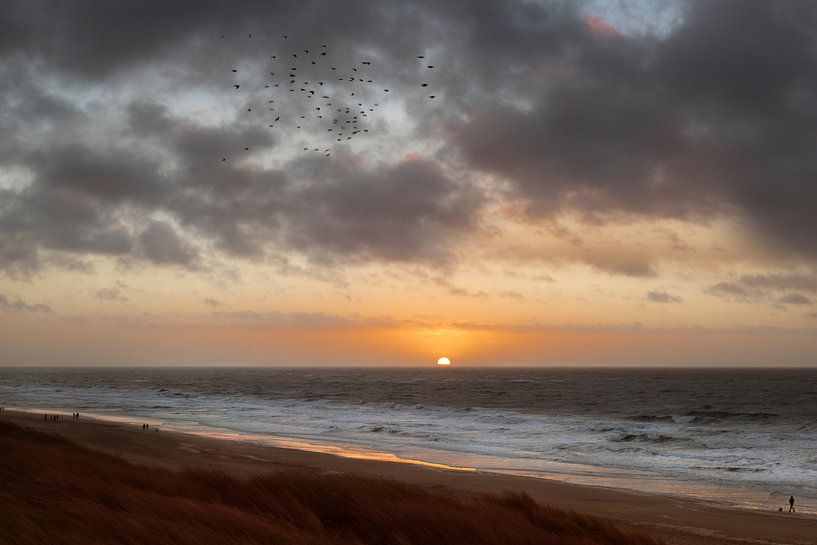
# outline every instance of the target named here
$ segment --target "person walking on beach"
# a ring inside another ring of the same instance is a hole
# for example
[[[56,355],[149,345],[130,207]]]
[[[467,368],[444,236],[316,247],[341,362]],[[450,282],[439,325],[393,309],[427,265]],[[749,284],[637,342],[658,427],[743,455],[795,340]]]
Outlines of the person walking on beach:
[[[789,507],[789,512],[796,512],[794,508],[794,505],[795,501],[793,497],[794,496],[790,496],[789,501],[790,509]]]

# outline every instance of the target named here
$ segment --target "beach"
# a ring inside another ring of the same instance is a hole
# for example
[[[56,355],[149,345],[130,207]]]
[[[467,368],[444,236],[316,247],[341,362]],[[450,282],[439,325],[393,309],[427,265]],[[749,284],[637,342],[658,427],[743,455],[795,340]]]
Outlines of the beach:
[[[250,476],[287,470],[304,470],[321,474],[332,473],[382,477],[408,483],[465,494],[480,492],[525,492],[540,503],[606,519],[624,527],[644,531],[673,545],[709,544],[766,543],[799,545],[813,544],[817,531],[817,519],[800,515],[723,507],[707,502],[654,494],[648,494],[546,480],[462,470],[438,468],[408,463],[352,458],[324,453],[254,444],[247,442],[156,429],[142,429],[141,425],[97,420],[82,416],[74,421],[69,414],[63,414],[58,422],[45,421],[41,414],[5,410],[0,414],[1,420],[43,431],[57,433],[87,447],[121,457],[133,463],[170,468],[216,469],[235,476]]]
[[[803,514],[817,515],[817,461],[814,457],[817,433],[817,372],[806,370],[530,369],[476,368],[183,368],[70,368],[0,369],[0,404],[40,413],[70,409],[111,421],[155,423],[168,431],[189,432],[289,448],[385,460],[411,460],[437,467],[452,467],[689,498],[762,511],[776,509],[794,495]]]

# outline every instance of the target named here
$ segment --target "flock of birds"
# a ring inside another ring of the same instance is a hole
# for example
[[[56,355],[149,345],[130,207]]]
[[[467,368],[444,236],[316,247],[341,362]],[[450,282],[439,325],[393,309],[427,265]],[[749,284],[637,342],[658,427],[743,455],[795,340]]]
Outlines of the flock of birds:
[[[231,68],[234,92],[250,94],[244,104],[248,114],[260,116],[269,129],[284,127],[309,130],[314,144],[314,132],[321,131],[330,142],[316,147],[304,147],[303,151],[331,156],[331,143],[348,141],[371,133],[369,116],[380,108],[377,96],[385,96],[392,91],[378,82],[373,75],[373,64],[371,60],[361,60],[356,63],[334,62],[325,43],[317,47],[289,48],[286,54],[277,53],[269,56],[269,72],[264,75],[263,89],[258,87],[258,78],[244,73],[240,67]],[[427,63],[424,55],[416,55],[423,71],[433,70],[436,66]],[[258,106],[258,91],[263,91],[265,103],[262,107]],[[425,80],[416,85],[426,91],[430,84]],[[282,34],[281,38],[285,43],[290,37]],[[426,97],[432,101],[437,95],[431,94]],[[250,146],[243,146],[244,153],[250,151]],[[248,33],[246,39],[253,40],[253,34]],[[221,161],[228,162],[226,155]]]

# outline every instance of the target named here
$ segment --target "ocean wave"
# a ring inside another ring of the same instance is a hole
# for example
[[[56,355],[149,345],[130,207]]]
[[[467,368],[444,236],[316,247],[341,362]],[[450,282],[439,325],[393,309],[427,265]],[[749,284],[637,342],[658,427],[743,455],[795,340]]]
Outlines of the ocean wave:
[[[768,471],[764,468],[755,467],[751,468],[747,467],[729,466],[693,466],[693,469],[704,470],[708,470],[723,471],[729,473],[762,473]]]
[[[662,434],[640,433],[625,433],[611,440],[614,442],[643,442],[660,444],[674,442],[689,441],[686,439]]]
[[[644,422],[668,422],[673,421],[674,417],[673,415],[662,414],[656,415],[646,414],[629,417],[629,420]]]
[[[685,415],[689,417],[693,417],[693,422],[699,418],[701,422],[708,421],[718,421],[730,419],[741,419],[748,420],[765,421],[779,416],[778,414],[765,412],[740,412],[709,410],[690,410]]]

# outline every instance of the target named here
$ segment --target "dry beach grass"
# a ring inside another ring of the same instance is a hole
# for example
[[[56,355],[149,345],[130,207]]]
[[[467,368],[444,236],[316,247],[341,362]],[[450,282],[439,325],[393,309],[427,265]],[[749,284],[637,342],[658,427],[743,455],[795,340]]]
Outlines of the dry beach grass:
[[[0,542],[13,545],[136,544],[176,545],[281,543],[296,544],[375,544],[390,545],[467,543],[471,544],[656,545],[660,542],[642,533],[621,530],[607,522],[558,509],[540,506],[525,494],[480,494],[456,495],[448,491],[367,476],[286,471],[240,478],[217,470],[192,469],[180,470],[135,464],[121,458],[81,446],[61,436],[0,421],[0,509],[4,519],[0,529]]]

